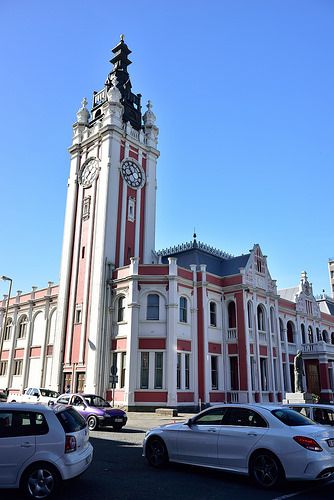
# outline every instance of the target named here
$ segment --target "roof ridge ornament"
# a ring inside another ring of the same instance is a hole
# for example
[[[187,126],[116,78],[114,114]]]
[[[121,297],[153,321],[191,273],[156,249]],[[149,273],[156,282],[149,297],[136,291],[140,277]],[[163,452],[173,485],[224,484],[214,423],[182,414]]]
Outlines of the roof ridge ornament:
[[[156,121],[156,117],[152,110],[153,105],[151,101],[149,100],[148,99],[147,106],[147,111],[144,113],[143,117],[143,121],[145,126],[154,126]]]
[[[87,106],[88,102],[86,97],[84,97],[81,102],[82,106],[78,111],[77,114],[77,122],[80,124],[84,124],[85,126],[88,122],[90,114],[86,106]]]

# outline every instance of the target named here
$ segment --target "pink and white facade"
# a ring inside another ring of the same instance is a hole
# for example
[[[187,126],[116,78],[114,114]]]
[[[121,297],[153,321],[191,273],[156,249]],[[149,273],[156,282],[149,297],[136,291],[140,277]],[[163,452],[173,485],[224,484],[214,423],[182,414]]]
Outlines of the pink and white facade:
[[[159,252],[155,250],[157,163],[159,152],[157,148],[158,130],[150,102],[142,117],[140,94],[133,94],[128,70],[130,51],[122,39],[114,50],[113,67],[102,90],[94,93],[92,110],[88,111],[85,99],[73,127],[73,140],[69,150],[71,156],[59,289],[50,285],[47,289],[11,298],[7,323],[12,320],[13,329],[4,339],[0,362],[0,386],[16,392],[31,384],[44,385],[61,390],[69,383],[72,389],[98,393],[110,399],[114,393],[115,403],[129,408],[174,407],[191,407],[224,401],[279,401],[293,389],[293,358],[299,348],[303,351],[308,389],[327,401],[333,400],[334,382],[334,301],[326,297],[316,300],[305,272],[297,288],[279,291],[269,272],[266,258],[257,244],[245,255],[234,257],[198,242],[195,236],[192,242]],[[117,367],[118,380],[113,391],[110,381],[111,367]],[[24,314],[27,318],[26,334],[20,333],[20,318]],[[0,310],[0,323],[3,324],[6,302],[4,298]],[[35,332],[34,326],[40,312],[43,318]],[[20,376],[14,368],[23,359]]]

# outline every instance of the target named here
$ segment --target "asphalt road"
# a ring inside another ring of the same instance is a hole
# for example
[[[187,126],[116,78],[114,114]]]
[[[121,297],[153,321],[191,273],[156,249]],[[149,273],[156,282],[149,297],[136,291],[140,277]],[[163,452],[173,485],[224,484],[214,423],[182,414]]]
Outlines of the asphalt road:
[[[79,478],[63,483],[57,496],[60,500],[145,500],[150,499],[169,500],[173,499],[194,500],[232,499],[281,500],[288,498],[305,499],[332,499],[334,494],[334,480],[324,484],[314,483],[285,483],[280,489],[267,491],[261,489],[252,484],[248,478],[217,471],[175,464],[171,464],[167,468],[160,470],[150,467],[142,456],[142,443],[145,431],[151,427],[172,421],[184,420],[182,417],[174,419],[157,417],[153,414],[130,414],[127,426],[120,432],[114,432],[110,430],[91,432],[91,441],[94,447],[94,459],[88,470]],[[0,490],[0,500],[12,500],[22,498],[18,492],[11,490]]]

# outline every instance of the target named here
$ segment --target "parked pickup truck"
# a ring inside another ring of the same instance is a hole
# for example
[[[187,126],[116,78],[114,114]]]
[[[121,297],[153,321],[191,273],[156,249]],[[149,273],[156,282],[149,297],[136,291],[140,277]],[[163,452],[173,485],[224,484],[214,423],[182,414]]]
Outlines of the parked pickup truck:
[[[59,396],[58,392],[45,388],[30,387],[25,389],[23,395],[13,394],[9,394],[8,399],[7,397],[7,402],[13,402],[40,403],[44,403],[49,404],[55,402]]]

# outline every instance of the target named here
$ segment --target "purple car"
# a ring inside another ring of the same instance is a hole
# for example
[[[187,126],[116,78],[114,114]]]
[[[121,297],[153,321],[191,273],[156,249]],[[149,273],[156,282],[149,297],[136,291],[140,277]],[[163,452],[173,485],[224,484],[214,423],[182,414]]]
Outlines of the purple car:
[[[72,406],[86,419],[89,429],[94,430],[99,427],[110,426],[116,431],[120,431],[127,421],[126,413],[122,410],[111,407],[110,403],[101,397],[93,394],[66,394],[61,395],[57,400],[57,403]]]

